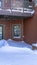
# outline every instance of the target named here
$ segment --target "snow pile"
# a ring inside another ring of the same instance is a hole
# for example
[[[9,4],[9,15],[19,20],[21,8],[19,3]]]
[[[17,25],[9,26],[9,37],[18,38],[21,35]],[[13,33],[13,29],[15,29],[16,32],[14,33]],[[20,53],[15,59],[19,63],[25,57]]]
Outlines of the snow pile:
[[[32,47],[24,42],[21,41],[21,42],[16,42],[17,41],[11,40],[10,38],[9,40],[5,40],[3,39],[3,40],[0,40],[0,52],[13,52],[16,53],[16,52],[19,53],[20,52],[20,53],[25,53],[25,52],[29,51],[28,53],[32,52],[32,51],[30,48]],[[26,51],[26,50],[28,50]],[[31,51],[30,51],[31,50]],[[25,52],[24,52],[25,51]]]
[[[21,48],[8,46],[7,45],[5,46],[1,48],[0,47],[0,52],[5,52],[16,53],[20,53],[18,52],[22,53],[29,52],[27,53],[32,53],[32,50],[28,48]]]
[[[37,47],[37,43],[33,44],[31,45]]]
[[[4,46],[8,44],[6,40],[2,39],[4,40],[0,40],[0,47]]]
[[[10,40],[6,40],[2,39],[4,40],[0,40],[0,65],[37,65],[37,50],[34,50],[34,52],[31,48],[31,45],[27,44],[26,43],[21,41],[22,42],[17,42],[13,40],[9,39]]]
[[[9,39],[7,41],[10,46],[18,47],[22,47],[23,49],[23,47],[32,48],[32,46],[28,44],[23,41],[16,41]]]
[[[34,49],[33,54],[36,54],[37,56],[37,50],[35,50]]]
[[[33,54],[37,54],[37,51],[34,50],[33,52],[32,47],[32,46],[28,44],[23,41],[18,41],[20,42],[9,39],[7,40],[2,39],[4,40],[0,40],[0,52],[4,52],[15,53],[19,53],[20,51],[20,53]]]
[[[32,48],[34,49],[33,52],[35,54],[37,54],[37,42],[32,44]]]

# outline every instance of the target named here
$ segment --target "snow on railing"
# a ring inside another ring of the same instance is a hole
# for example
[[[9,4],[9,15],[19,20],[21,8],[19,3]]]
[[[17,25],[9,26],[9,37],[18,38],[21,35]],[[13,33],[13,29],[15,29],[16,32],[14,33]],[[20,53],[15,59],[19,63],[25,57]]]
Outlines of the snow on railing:
[[[35,10],[30,9],[26,8],[18,8],[6,9],[1,9],[0,7],[0,11],[3,11],[11,13],[13,12],[20,13],[30,13],[32,16],[34,14]]]
[[[19,12],[23,13],[23,8],[12,8],[12,11],[15,12]]]

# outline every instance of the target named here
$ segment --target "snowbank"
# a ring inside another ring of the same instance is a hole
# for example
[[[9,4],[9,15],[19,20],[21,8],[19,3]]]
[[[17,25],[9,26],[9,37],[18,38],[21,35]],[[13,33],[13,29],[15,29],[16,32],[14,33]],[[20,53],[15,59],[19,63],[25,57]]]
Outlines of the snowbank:
[[[20,47],[24,48],[22,47],[32,48],[32,46],[23,41],[16,41],[9,39],[7,41],[10,46]]]
[[[0,52],[4,52],[15,53],[17,52],[18,54],[19,52],[22,53],[33,54],[37,54],[37,51],[34,52],[32,49],[32,46],[28,44],[23,41],[20,41],[18,42],[10,39],[6,40],[2,39],[4,40],[0,40]]]
[[[25,42],[20,41],[22,42],[17,42],[10,39],[8,40],[3,40],[5,39],[1,40],[0,41],[0,65],[37,65],[37,50],[34,51],[32,50],[30,45],[25,43]]]
[[[5,46],[7,44],[8,44],[6,40],[2,39],[4,40],[0,40],[0,47]]]
[[[33,44],[31,45],[37,47],[37,43],[35,43]]]
[[[31,46],[27,44],[25,42],[19,41],[19,42],[16,42],[17,41],[11,40],[12,39],[4,40],[4,39],[3,40],[0,40],[0,52],[13,52],[16,53],[17,51],[18,53],[20,52],[20,53],[24,53],[26,51],[27,52],[27,51],[30,51],[31,49],[30,50]],[[26,50],[28,50],[26,51]],[[32,52],[32,51],[31,52]],[[30,53],[30,52],[29,53]]]

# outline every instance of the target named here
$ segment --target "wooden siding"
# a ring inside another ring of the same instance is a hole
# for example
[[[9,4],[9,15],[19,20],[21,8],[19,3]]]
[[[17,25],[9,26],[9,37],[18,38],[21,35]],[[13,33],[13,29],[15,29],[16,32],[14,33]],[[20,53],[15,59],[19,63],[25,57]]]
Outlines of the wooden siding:
[[[26,42],[31,44],[37,42],[37,7],[35,7],[35,12],[34,16],[30,18],[24,19],[24,39]]]

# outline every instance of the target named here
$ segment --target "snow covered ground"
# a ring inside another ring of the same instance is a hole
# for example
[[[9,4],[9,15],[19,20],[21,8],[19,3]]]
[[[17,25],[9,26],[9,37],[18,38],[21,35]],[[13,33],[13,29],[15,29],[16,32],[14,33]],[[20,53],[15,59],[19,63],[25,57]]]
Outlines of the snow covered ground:
[[[37,50],[32,51],[34,50],[32,50],[32,46],[28,44],[25,44],[27,43],[20,41],[22,42],[18,42],[8,39],[10,40],[6,40],[2,39],[4,40],[0,40],[0,65],[37,65]]]

